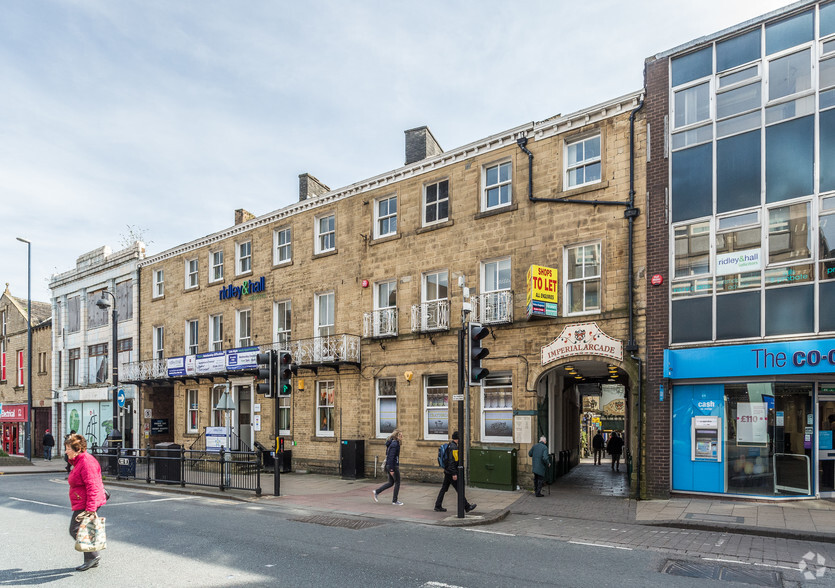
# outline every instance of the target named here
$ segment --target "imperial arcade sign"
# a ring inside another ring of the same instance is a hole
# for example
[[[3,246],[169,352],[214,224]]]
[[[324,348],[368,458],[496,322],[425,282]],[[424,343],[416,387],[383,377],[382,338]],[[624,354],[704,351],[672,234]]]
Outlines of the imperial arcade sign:
[[[623,359],[623,345],[621,341],[612,338],[606,334],[593,322],[566,326],[558,337],[551,343],[541,348],[541,363],[544,365],[570,356],[587,355],[600,356],[620,361]]]

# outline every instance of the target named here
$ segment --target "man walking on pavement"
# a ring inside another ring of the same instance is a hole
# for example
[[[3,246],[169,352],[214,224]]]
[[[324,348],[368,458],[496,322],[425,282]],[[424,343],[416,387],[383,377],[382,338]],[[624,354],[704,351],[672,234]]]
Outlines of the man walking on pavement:
[[[613,432],[607,446],[607,451],[610,453],[612,461],[612,469],[618,471],[619,471],[620,460],[624,443],[617,432]]]
[[[54,438],[51,434],[49,429],[46,429],[42,442],[43,446],[45,460],[51,461],[52,457],[52,450],[55,444]]]
[[[593,439],[592,444],[593,450],[594,464],[599,465],[601,464],[605,443],[603,436],[599,428],[597,432]]]
[[[448,444],[446,453],[444,457],[444,478],[443,483],[435,503],[434,511],[439,512],[445,512],[448,510],[443,507],[443,503],[444,495],[451,486],[464,497],[464,490],[463,480],[459,479],[458,472],[458,444],[459,434],[456,430],[452,435],[452,441]],[[467,503],[466,496],[464,498],[465,512],[470,512],[476,508],[476,503]]]

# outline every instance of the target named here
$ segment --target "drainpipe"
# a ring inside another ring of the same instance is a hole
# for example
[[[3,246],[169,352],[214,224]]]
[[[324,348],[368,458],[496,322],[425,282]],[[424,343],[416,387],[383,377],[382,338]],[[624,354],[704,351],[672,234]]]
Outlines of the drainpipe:
[[[641,473],[642,461],[641,457],[642,453],[642,440],[643,412],[642,408],[643,404],[642,367],[642,362],[641,358],[635,355],[631,355],[632,360],[636,362],[638,366],[638,424],[636,456],[637,465],[636,468],[636,476],[637,496],[639,500],[641,496]]]

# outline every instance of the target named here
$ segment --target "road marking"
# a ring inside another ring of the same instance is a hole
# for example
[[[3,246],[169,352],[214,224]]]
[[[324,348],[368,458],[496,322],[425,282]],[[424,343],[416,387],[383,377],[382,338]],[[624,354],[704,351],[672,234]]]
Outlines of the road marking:
[[[145,504],[154,502],[169,501],[176,501],[191,500],[196,497],[190,496],[184,497],[175,497],[154,499],[133,501],[121,502],[107,505],[108,507],[115,506],[119,506],[137,504]]]
[[[30,503],[59,508],[66,508],[66,505],[59,505],[32,500],[13,497],[8,497],[12,500],[16,500],[17,501]]]
[[[463,587],[440,582],[430,581],[423,584],[421,588],[463,588]]]
[[[702,557],[701,559],[708,561],[714,561],[724,563],[730,563],[747,565],[751,565],[751,562],[749,562],[738,560],[729,559],[717,558]]]
[[[464,530],[472,532],[500,535],[507,536],[517,536],[514,534],[508,533],[495,531],[476,529],[469,528],[465,528]]]
[[[627,550],[634,550],[631,548],[611,545],[592,543],[588,542],[574,541],[572,539],[569,543],[573,544],[590,546],[608,548],[612,549]]]
[[[716,558],[701,557],[701,559],[708,561],[714,561],[724,563],[729,563],[743,565],[749,565],[779,569],[794,571],[798,571],[797,567],[779,565],[756,562],[750,562],[739,560]]]

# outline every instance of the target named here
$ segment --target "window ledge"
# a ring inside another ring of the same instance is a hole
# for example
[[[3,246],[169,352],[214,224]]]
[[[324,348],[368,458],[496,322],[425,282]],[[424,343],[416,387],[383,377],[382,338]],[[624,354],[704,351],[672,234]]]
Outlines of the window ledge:
[[[237,278],[245,277],[253,275],[253,270],[248,270],[242,273],[238,273],[234,276]]]
[[[609,187],[609,181],[602,181],[597,183],[570,189],[565,191],[557,192],[553,197],[562,198],[569,198],[583,194],[605,189]]]
[[[512,204],[506,206],[494,208],[487,211],[482,211],[478,213],[474,216],[475,220],[496,215],[508,212],[518,210],[518,203],[514,201]]]
[[[165,299],[165,295],[164,294],[160,296],[153,296],[151,300],[152,302],[157,301],[163,300]],[[80,332],[78,331],[73,331],[76,332]]]
[[[371,241],[369,245],[372,246],[400,239],[402,235],[399,232],[398,234],[375,238]]]
[[[184,288],[183,292],[186,293],[194,291],[199,291],[200,289],[200,285],[196,285],[198,286],[193,286],[185,288]]]
[[[224,280],[223,278],[219,278],[221,279],[211,280],[207,283],[211,285],[217,284],[221,284],[225,281]]]
[[[314,442],[318,442],[335,443],[338,441],[335,435],[333,436],[317,436],[315,435],[310,437],[310,441]]]
[[[454,222],[452,219],[448,219],[448,220],[420,227],[421,228],[416,229],[415,233],[420,234],[447,227],[453,226]]]
[[[335,255],[338,253],[338,249],[335,249],[327,251],[313,254],[312,259],[317,259]]]
[[[293,266],[294,264],[293,260],[291,259],[292,260],[278,262],[273,264],[273,268],[286,267]]]

